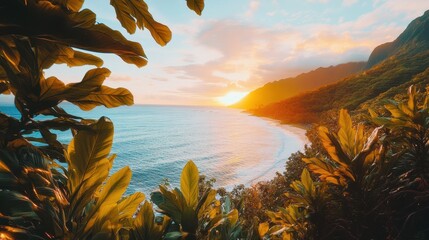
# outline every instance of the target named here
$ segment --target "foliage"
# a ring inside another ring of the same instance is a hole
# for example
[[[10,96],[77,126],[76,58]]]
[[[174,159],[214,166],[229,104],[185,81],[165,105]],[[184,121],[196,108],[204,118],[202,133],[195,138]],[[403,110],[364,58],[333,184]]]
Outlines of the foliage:
[[[303,73],[295,77],[287,78],[267,83],[263,86],[254,90],[248,94],[238,102],[231,106],[236,108],[247,109],[254,109],[261,108],[269,104],[281,101],[299,94],[319,88],[328,84],[334,83],[350,75],[356,74],[360,72],[364,69],[366,62],[351,62],[349,63],[341,64],[334,66],[326,67],[321,67],[309,72]]]
[[[0,191],[1,198],[0,217],[2,221],[0,229],[0,238],[33,239],[116,239],[121,238],[142,239],[161,239],[170,220],[165,216],[160,223],[154,215],[151,204],[147,202],[137,211],[144,198],[144,194],[138,192],[126,197],[122,197],[131,179],[131,170],[126,167],[109,176],[115,156],[109,156],[113,138],[113,123],[104,117],[97,121],[82,118],[69,114],[58,105],[66,100],[87,111],[101,105],[109,108],[133,104],[133,96],[127,89],[104,86],[103,82],[111,74],[107,68],[102,68],[103,60],[92,53],[114,53],[127,63],[142,67],[148,62],[141,44],[128,40],[119,32],[97,21],[95,13],[88,9],[82,9],[84,0],[11,0],[0,2],[0,94],[14,94],[15,105],[22,117],[18,119],[0,113]],[[131,34],[137,29],[148,29],[157,43],[163,47],[171,40],[171,32],[168,27],[156,21],[143,0],[111,0],[111,4],[121,25]],[[55,76],[45,77],[44,71],[55,64],[66,64],[70,67],[92,65],[97,67],[88,71],[80,82],[65,84]],[[71,130],[74,137],[68,146],[59,142],[52,130]],[[204,0],[188,0],[188,7],[200,15],[204,7]],[[40,120],[36,118],[41,115],[48,116]],[[193,183],[194,179],[189,179],[188,185]]]
[[[415,84],[425,86],[427,79],[427,51],[399,51],[382,63],[359,75],[320,90],[290,99],[268,110],[269,115],[292,121],[316,121],[322,112],[329,127],[317,127],[317,134],[310,129],[309,134],[312,145],[290,157],[285,173],[276,175],[275,179],[250,187],[238,186],[230,192],[212,189],[214,180],[201,177],[195,164],[190,160],[183,169],[179,188],[172,189],[164,185],[150,195],[155,207],[139,192],[123,197],[131,178],[131,170],[126,167],[110,175],[115,155],[110,155],[113,138],[113,123],[104,116],[97,121],[70,115],[58,105],[66,100],[86,111],[101,105],[110,108],[134,103],[130,92],[123,88],[113,89],[102,84],[111,72],[102,66],[103,61],[91,52],[114,53],[127,62],[140,67],[146,65],[146,57],[140,44],[128,40],[120,33],[97,21],[94,13],[88,9],[82,9],[83,0],[11,0],[0,2],[0,94],[14,94],[16,107],[22,115],[18,120],[0,112],[0,238],[13,239],[304,239],[428,239],[429,173],[429,98],[428,92],[419,92],[414,85],[409,88],[407,99],[398,93],[399,89]],[[165,45],[171,40],[169,28],[155,20],[143,0],[111,0],[120,24],[130,33],[147,28],[158,44]],[[45,77],[43,72],[54,64],[66,64],[70,66],[91,65],[97,67],[88,71],[80,82],[65,84],[56,77]],[[58,142],[53,130],[71,130],[74,139],[67,145]],[[187,6],[199,15],[204,10],[204,0],[187,0]],[[342,108],[355,109],[362,107],[351,117],[345,109],[340,110],[337,127],[331,125],[336,110]],[[374,122],[367,126],[362,122],[354,126],[352,119],[366,120],[370,119]],[[276,111],[286,103],[289,110]],[[361,111],[369,108],[371,118]],[[362,94],[355,89],[365,89],[368,94]],[[395,100],[382,100],[397,95]],[[39,121],[40,115],[48,116]]]
[[[176,188],[171,191],[164,186],[160,185],[160,190],[151,194],[151,200],[159,207],[161,212],[171,218],[174,222],[180,226],[179,232],[172,232],[168,235],[176,236],[173,238],[181,237],[185,239],[197,239],[198,233],[201,237],[209,235],[209,239],[218,239],[222,234],[227,235],[234,235],[239,231],[238,220],[238,211],[235,209],[231,209],[229,204],[221,204],[220,201],[215,199],[216,194],[215,190],[209,189],[201,195],[199,193],[199,174],[196,165],[190,160],[184,168],[182,172],[180,184],[180,189]]]
[[[0,150],[0,185],[2,190],[0,192],[0,217],[2,221],[0,229],[1,234],[12,239],[44,239],[51,238],[53,233],[61,233],[65,227],[66,223],[61,216],[65,214],[65,208],[68,204],[66,196],[67,194],[61,186],[64,182],[65,176],[55,170],[49,160],[42,156],[37,150],[27,147],[22,147],[14,151],[4,149]]]
[[[268,223],[261,223],[259,230],[261,236],[269,236],[275,239],[276,237],[280,236],[284,239],[304,239],[314,227],[312,226],[312,222],[319,225],[323,223],[325,212],[326,203],[328,196],[326,192],[327,187],[326,183],[314,182],[309,173],[305,168],[301,175],[301,180],[296,180],[290,185],[294,192],[286,192],[285,194],[289,200],[289,202],[286,208],[279,207],[281,208],[276,212],[267,211],[267,214],[274,225],[268,229]],[[319,233],[313,233],[314,236],[319,236]]]
[[[378,140],[380,128],[376,128],[368,139],[364,134],[364,129],[363,125],[359,125],[355,128],[352,127],[352,121],[346,110],[341,110],[339,120],[340,131],[336,134],[330,133],[326,127],[319,127],[319,133],[323,146],[330,156],[330,160],[314,158],[304,158],[303,160],[311,171],[319,176],[321,180],[338,185],[345,186],[351,183],[362,184],[365,175],[373,163],[380,160],[377,155],[375,147]]]

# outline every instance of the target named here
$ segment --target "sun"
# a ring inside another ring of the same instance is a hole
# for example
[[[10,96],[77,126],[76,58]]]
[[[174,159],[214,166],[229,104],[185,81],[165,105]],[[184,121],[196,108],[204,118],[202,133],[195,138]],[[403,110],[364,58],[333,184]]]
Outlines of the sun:
[[[238,102],[239,101],[249,93],[247,92],[241,92],[231,91],[225,95],[217,98],[215,99],[221,104],[227,106],[231,105]]]

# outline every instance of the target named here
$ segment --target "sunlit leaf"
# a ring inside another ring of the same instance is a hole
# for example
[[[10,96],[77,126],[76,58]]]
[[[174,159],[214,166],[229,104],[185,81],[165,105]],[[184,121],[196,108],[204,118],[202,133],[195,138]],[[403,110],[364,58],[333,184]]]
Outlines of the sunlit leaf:
[[[204,10],[204,0],[187,0],[187,6],[192,10],[199,15],[201,15],[203,10]]]
[[[312,192],[313,182],[311,178],[310,174],[307,169],[302,170],[301,179],[302,184],[307,192]]]
[[[116,88],[116,89],[105,86],[101,86],[100,91],[92,92],[86,96],[75,100],[69,100],[78,106],[83,110],[87,111],[93,109],[94,107],[102,105],[108,108],[119,107],[117,106],[127,105],[129,106],[134,104],[133,96],[130,91],[124,88]]]
[[[127,166],[114,173],[108,180],[105,185],[104,185],[97,201],[97,204],[101,204],[106,205],[117,203],[125,192],[128,186],[131,179],[132,173],[129,167]]]
[[[153,17],[149,11],[147,4],[142,0],[112,0],[111,3],[115,9],[117,17],[123,27],[130,33],[135,33],[135,24],[141,29],[147,28],[150,32],[155,41],[162,46],[166,45],[171,39],[172,35],[170,29],[166,26],[156,21],[155,21]]]
[[[139,205],[143,202],[145,198],[144,194],[140,192],[137,192],[133,194],[120,201],[118,204],[118,209],[120,216],[120,218],[131,218],[134,214],[136,211]]]
[[[343,148],[348,154],[351,158],[353,156],[353,152],[355,140],[355,132],[352,125],[352,121],[350,116],[347,111],[348,110],[342,109],[341,108],[340,113],[339,119],[338,121],[340,129],[338,133],[339,142],[340,142]]]
[[[127,0],[111,0],[113,1],[109,1],[114,8],[116,13],[117,18],[121,24],[123,28],[124,28],[128,31],[127,32],[131,34],[135,33],[136,27],[136,22],[134,18],[131,14],[131,10],[127,4]]]
[[[192,207],[196,207],[198,200],[199,186],[198,188],[199,180],[199,176],[198,169],[194,163],[192,162],[194,161],[189,161],[185,166],[182,172],[180,184],[182,193],[185,198],[188,205],[188,206]]]
[[[208,195],[203,197],[200,201],[202,201],[204,202],[201,202],[201,206],[197,207],[198,213],[198,217],[201,218],[202,218],[205,213],[206,215],[207,210],[208,210],[210,205],[212,204],[215,199],[216,195],[216,190],[212,190],[214,189],[210,190],[206,193]],[[200,203],[199,201],[199,205],[200,205]]]
[[[73,55],[72,57],[63,59],[59,59],[55,62],[58,63],[62,63],[62,62],[66,63],[69,67],[78,66],[89,65],[93,65],[99,67],[103,66],[103,60],[100,58],[91,54],[78,51],[74,50]]]
[[[69,168],[76,170],[79,175],[83,180],[86,174],[96,170],[94,168],[96,163],[102,159],[106,158],[110,152],[112,146],[113,138],[113,125],[111,121],[107,118],[102,117],[97,123],[92,125],[93,131],[79,131],[74,137],[70,143],[68,147],[69,163]]]

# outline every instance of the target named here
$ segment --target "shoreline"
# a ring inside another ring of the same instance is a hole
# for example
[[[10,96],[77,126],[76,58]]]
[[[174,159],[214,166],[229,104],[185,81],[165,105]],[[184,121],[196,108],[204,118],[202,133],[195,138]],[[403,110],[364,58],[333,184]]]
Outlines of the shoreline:
[[[291,155],[296,152],[304,149],[305,145],[309,143],[306,133],[309,128],[309,124],[287,124],[283,123],[279,120],[266,117],[258,116],[250,113],[246,111],[241,111],[251,116],[256,117],[268,122],[282,129],[283,133],[288,136],[293,136],[297,138],[300,142],[301,147],[297,150],[293,151],[293,150],[288,153],[286,159],[278,159],[274,161],[271,167],[266,170],[262,175],[256,176],[251,180],[243,184],[248,187],[254,186],[262,182],[266,182],[272,180],[276,175],[278,173],[282,174],[285,170],[286,163]]]

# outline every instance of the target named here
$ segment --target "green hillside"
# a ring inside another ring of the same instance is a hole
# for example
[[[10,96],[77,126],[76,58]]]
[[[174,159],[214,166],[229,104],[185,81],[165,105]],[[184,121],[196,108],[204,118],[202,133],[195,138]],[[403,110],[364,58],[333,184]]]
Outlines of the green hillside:
[[[395,95],[402,92],[405,87],[411,84],[420,84],[424,85],[429,83],[429,10],[424,15],[411,22],[405,31],[392,43],[388,44],[384,44],[376,48],[369,59],[368,65],[384,58],[380,63],[361,73],[355,75],[333,84],[326,86],[314,91],[303,94],[260,108],[251,111],[257,115],[278,119],[288,123],[306,123],[318,121],[321,115],[329,110],[344,108],[351,110],[355,110],[367,107],[377,100],[381,100]],[[383,49],[386,51],[379,51]]]
[[[261,87],[253,91],[240,101],[232,106],[236,108],[249,109],[258,108],[296,95],[307,91],[314,90],[322,86],[336,82],[348,76],[362,71],[366,67],[366,62],[352,62],[328,67],[322,67],[306,73],[301,74],[295,77],[280,80],[268,83]]]
[[[429,24],[428,17],[429,11],[426,11],[424,15],[412,21],[404,32],[398,36],[398,38],[392,42],[385,43],[375,48],[368,59],[366,68],[369,69],[377,64],[401,51],[404,47],[413,54],[420,50],[419,48],[425,47],[426,48],[428,47],[429,31]]]

